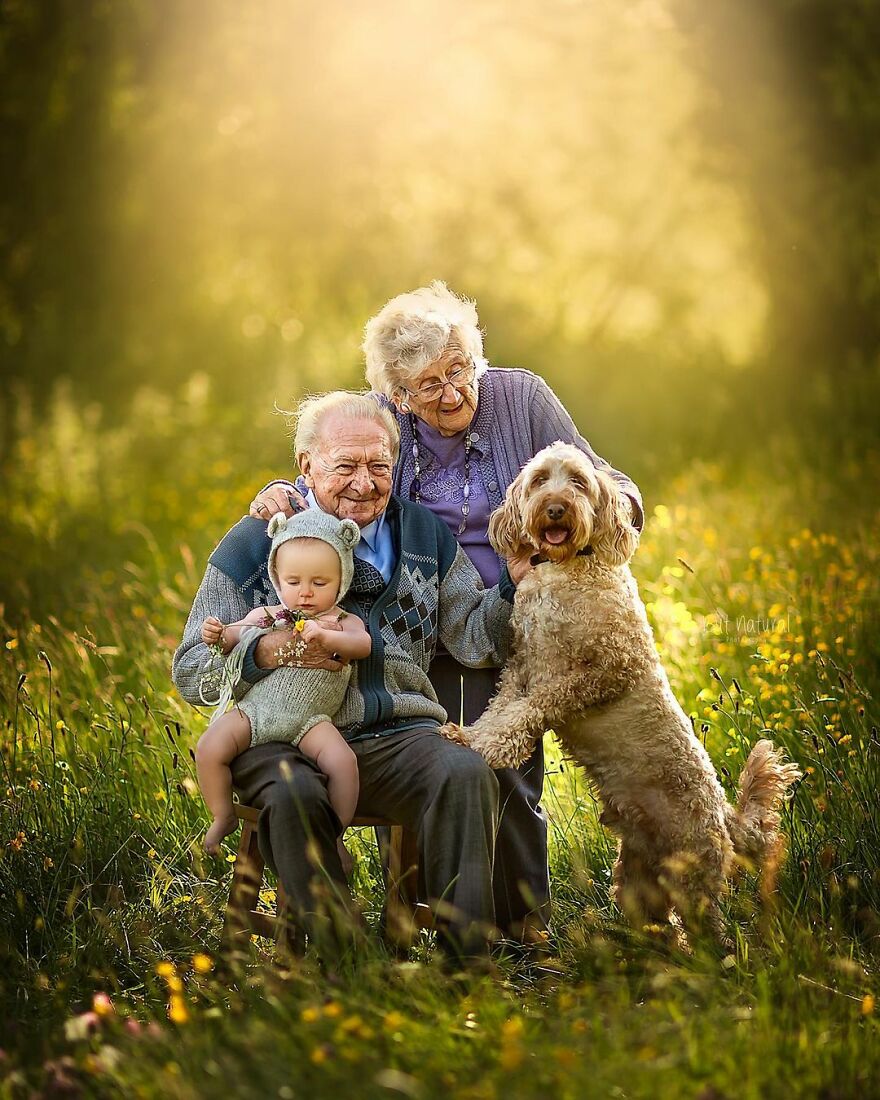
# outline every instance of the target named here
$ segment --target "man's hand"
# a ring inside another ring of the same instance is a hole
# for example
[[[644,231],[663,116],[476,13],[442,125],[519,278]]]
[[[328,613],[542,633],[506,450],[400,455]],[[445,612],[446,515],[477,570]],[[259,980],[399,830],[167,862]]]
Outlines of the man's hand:
[[[324,669],[334,671],[341,669],[345,663],[333,657],[334,651],[331,639],[325,637],[323,631],[308,639],[304,638],[305,628],[302,632],[294,630],[275,630],[258,640],[254,656],[257,666],[266,669],[273,669],[282,666],[289,666]]]
[[[202,630],[201,634],[203,642],[208,645],[216,645],[221,643],[224,628],[224,624],[218,619],[212,616],[205,619],[202,626]]]
[[[275,484],[258,494],[250,504],[249,515],[267,522],[275,514],[280,511],[289,517],[308,506],[303,496],[295,488],[279,484]]]
[[[508,558],[506,561],[508,571],[514,584],[518,585],[523,579],[534,567],[531,560],[535,552],[533,547],[522,548],[521,552],[514,557]]]

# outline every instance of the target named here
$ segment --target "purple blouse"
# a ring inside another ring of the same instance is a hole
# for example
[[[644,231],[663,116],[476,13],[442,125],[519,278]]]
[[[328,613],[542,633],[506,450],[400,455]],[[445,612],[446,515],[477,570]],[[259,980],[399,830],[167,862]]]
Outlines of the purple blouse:
[[[394,492],[407,499],[413,499],[414,461],[412,452],[414,422],[421,463],[421,497],[423,504],[446,522],[488,586],[496,583],[502,566],[487,540],[488,515],[500,505],[507,488],[522,468],[540,449],[559,439],[573,444],[585,453],[597,468],[605,470],[632,501],[635,527],[642,529],[643,515],[640,492],[630,478],[614,468],[592,450],[546,381],[523,369],[490,367],[479,377],[477,408],[471,426],[472,449],[470,484],[470,512],[466,531],[459,537],[464,477],[464,431],[446,439],[419,419],[401,414],[386,397],[377,397],[396,417],[401,437],[400,459],[394,470]]]
[[[487,530],[492,507],[483,479],[480,460],[485,453],[479,433],[472,432],[469,489],[470,508],[465,531],[459,535],[464,497],[465,471],[465,430],[447,437],[420,419],[416,419],[415,426],[421,464],[420,487],[421,502],[447,525],[478,571],[487,588],[499,583],[501,563],[488,541]]]

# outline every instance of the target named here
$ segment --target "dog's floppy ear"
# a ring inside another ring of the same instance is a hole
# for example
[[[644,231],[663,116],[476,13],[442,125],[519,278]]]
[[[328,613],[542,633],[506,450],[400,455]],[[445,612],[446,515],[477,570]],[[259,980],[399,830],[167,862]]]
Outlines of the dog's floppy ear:
[[[629,561],[638,546],[639,536],[625,510],[618,487],[612,479],[602,471],[597,470],[596,475],[599,488],[599,498],[595,511],[594,532],[591,544],[598,559],[609,565],[621,565]]]
[[[524,544],[522,532],[522,518],[520,508],[523,476],[521,472],[509,487],[504,501],[491,515],[488,527],[489,541],[499,556],[505,558],[516,557]]]

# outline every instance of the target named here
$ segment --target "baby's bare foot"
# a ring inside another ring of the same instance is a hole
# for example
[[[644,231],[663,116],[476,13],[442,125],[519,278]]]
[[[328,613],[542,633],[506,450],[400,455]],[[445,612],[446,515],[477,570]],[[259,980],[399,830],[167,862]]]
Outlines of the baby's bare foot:
[[[209,855],[220,855],[220,842],[227,836],[234,832],[238,825],[237,816],[233,813],[227,816],[215,818],[208,830],[205,837],[204,846]]]
[[[350,879],[354,866],[354,861],[352,856],[340,837],[337,842],[337,847],[340,860],[345,877]]]

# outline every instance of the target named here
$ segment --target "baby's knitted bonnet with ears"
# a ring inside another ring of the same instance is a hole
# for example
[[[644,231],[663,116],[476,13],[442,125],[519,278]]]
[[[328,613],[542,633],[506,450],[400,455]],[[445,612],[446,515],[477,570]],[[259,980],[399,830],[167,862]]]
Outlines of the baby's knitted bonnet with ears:
[[[273,539],[268,559],[268,570],[270,578],[280,598],[280,585],[275,560],[279,547],[293,538],[313,538],[322,540],[331,546],[339,556],[341,567],[341,582],[337,601],[342,600],[351,584],[353,573],[353,550],[361,538],[360,530],[355,522],[349,519],[340,520],[333,516],[316,509],[307,509],[287,518],[282,511],[277,513],[269,520],[267,534]]]

